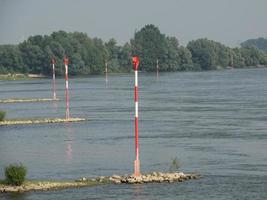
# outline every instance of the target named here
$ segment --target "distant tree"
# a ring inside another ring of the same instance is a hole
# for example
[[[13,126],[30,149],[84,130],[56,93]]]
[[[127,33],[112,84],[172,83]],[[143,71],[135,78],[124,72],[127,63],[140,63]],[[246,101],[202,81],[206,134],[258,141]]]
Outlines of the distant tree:
[[[261,38],[254,40],[249,40],[241,44],[242,48],[234,48],[232,49],[212,40],[204,39],[199,39],[188,42],[187,47],[180,46],[177,38],[163,35],[157,27],[151,24],[145,26],[135,33],[133,39],[121,46],[117,44],[116,40],[113,38],[104,43],[100,38],[91,38],[85,33],[76,32],[70,33],[61,30],[48,35],[39,35],[31,36],[26,40],[18,45],[0,45],[0,73],[41,73],[47,75],[51,75],[51,58],[56,58],[56,75],[64,75],[64,67],[63,60],[64,56],[69,57],[70,61],[69,72],[71,75],[88,74],[100,74],[105,72],[105,63],[108,62],[108,68],[110,72],[128,72],[132,70],[131,56],[135,55],[139,56],[141,61],[140,70],[147,71],[156,71],[156,65],[158,59],[160,71],[178,71],[201,70],[211,70],[231,66],[240,68],[250,66],[267,65],[267,53],[262,50],[265,50],[267,39]]]
[[[183,71],[187,71],[200,70],[200,66],[199,68],[198,65],[194,65],[193,61],[192,60],[192,55],[189,49],[185,47],[181,46],[178,51],[179,52],[180,64],[179,70]]]
[[[19,72],[26,73],[28,70],[25,66],[23,62],[21,53],[17,45],[1,45],[0,48],[0,73],[8,73]]]
[[[119,65],[120,66],[122,71],[124,72],[128,72],[132,70],[131,58],[132,48],[130,44],[129,43],[125,43],[123,47],[120,48],[120,51],[118,59]]]
[[[136,55],[140,57],[141,62],[140,66],[140,70],[151,71],[155,71],[156,61],[158,59],[160,63],[165,63],[166,58],[166,51],[167,43],[165,39],[165,35],[161,34],[158,28],[151,24],[144,27],[139,31],[135,33],[134,37],[135,38],[131,40],[132,51],[132,55]]]
[[[211,40],[205,39],[197,39],[199,40],[190,41],[187,46],[187,48],[191,51],[192,57],[193,62],[200,65],[203,70],[213,70],[219,68],[224,68],[228,66],[230,62],[230,49],[223,45],[217,42]]]
[[[241,46],[245,48],[253,47],[264,51],[267,52],[267,38],[259,37],[261,38],[255,39],[250,39],[241,43]]]
[[[44,53],[42,49],[39,46],[31,44],[30,41],[24,41],[23,43],[19,44],[19,48],[21,52],[24,64],[28,67],[29,70],[28,71],[32,73],[41,73],[42,71],[42,64]]]

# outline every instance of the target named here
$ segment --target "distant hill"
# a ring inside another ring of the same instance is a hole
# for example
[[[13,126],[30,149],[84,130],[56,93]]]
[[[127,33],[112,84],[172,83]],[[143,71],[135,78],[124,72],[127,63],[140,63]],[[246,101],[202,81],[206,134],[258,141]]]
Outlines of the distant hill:
[[[252,47],[257,48],[266,52],[267,52],[267,38],[259,37],[261,38],[254,39],[250,39],[241,43],[241,46],[244,47]]]

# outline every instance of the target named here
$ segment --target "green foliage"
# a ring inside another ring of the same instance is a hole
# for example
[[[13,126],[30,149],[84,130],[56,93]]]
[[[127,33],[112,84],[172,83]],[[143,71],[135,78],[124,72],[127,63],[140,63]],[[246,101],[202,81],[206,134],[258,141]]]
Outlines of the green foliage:
[[[6,112],[0,110],[0,121],[3,121],[5,118]]]
[[[192,54],[192,58],[193,62],[199,64],[200,68],[204,70],[212,70],[220,68],[224,68],[228,66],[230,62],[230,49],[223,45],[217,42],[211,41],[213,40],[203,39],[197,39],[199,40],[191,41],[188,43],[187,47],[190,51]]]
[[[18,186],[22,185],[25,180],[26,175],[27,171],[26,167],[21,164],[11,164],[5,168],[5,172],[6,182],[7,184],[12,185]]]
[[[257,39],[250,39],[246,41],[241,43],[241,46],[244,48],[251,48],[251,47],[259,49],[264,51],[267,52],[267,38],[263,38],[261,37]]]
[[[64,75],[64,67],[63,60],[64,56],[68,56],[70,61],[69,68],[69,75],[76,75],[101,74],[105,72],[105,64],[107,63],[109,72],[130,72],[132,69],[131,56],[136,55],[140,56],[140,70],[145,71],[156,71],[156,64],[158,59],[160,71],[182,71],[205,70],[212,70],[225,68],[229,66],[241,68],[248,66],[267,65],[267,53],[259,49],[266,50],[266,43],[267,39],[261,38],[254,40],[249,40],[241,44],[243,48],[236,48],[232,49],[212,40],[205,39],[201,39],[190,41],[186,47],[180,46],[177,38],[168,36],[160,32],[159,28],[151,24],[145,26],[135,33],[133,39],[121,46],[117,44],[117,41],[113,38],[106,42],[98,38],[91,38],[85,33],[76,32],[70,33],[63,31],[54,32],[50,35],[40,35],[32,36],[23,42],[17,45],[0,45],[0,74],[17,73],[34,73],[48,75],[52,73],[50,60],[54,57],[56,60],[56,75]]]
[[[180,164],[177,157],[176,157],[172,159],[170,165],[169,171],[172,172],[176,171],[180,168]]]
[[[135,38],[131,40],[132,50],[132,54],[140,57],[141,64],[140,65],[140,70],[151,71],[155,71],[156,65],[156,60],[158,59],[160,64],[161,63],[164,67],[162,68],[165,72],[166,67],[164,66],[167,54],[167,42],[165,36],[166,35],[161,34],[158,28],[151,24],[144,27],[139,31],[135,33],[134,37]]]

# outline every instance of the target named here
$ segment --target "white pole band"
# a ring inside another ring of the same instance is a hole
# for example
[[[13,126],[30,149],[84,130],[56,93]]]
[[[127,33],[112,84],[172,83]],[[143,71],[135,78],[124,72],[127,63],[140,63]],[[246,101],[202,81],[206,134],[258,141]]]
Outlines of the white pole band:
[[[138,102],[135,102],[135,117],[138,117]]]
[[[135,70],[135,86],[138,86],[138,72],[139,71]]]

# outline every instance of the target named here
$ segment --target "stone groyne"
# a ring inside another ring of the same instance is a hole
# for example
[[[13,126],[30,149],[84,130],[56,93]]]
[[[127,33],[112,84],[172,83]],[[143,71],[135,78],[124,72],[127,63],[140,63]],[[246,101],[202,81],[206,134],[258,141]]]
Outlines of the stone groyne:
[[[23,185],[19,186],[13,186],[0,184],[0,193],[19,193],[33,191],[41,191],[54,190],[70,188],[76,188],[88,186],[92,186],[98,184],[94,182],[74,182],[68,181],[70,182],[66,182],[58,181],[60,182],[50,181],[26,181]]]
[[[36,124],[53,123],[58,123],[75,122],[84,121],[87,119],[83,118],[68,118],[70,119],[62,118],[49,118],[45,119],[30,119],[12,120],[8,120],[0,121],[0,126],[15,125],[19,125]]]
[[[74,181],[34,181],[27,181],[21,186],[9,186],[11,185],[0,184],[0,193],[15,193],[33,191],[41,191],[54,190],[70,188],[76,188],[94,186],[104,184],[137,184],[160,183],[165,183],[182,182],[190,180],[197,179],[201,178],[201,176],[197,174],[185,174],[182,172],[166,173],[158,172],[149,173],[140,175],[141,176],[127,175],[121,176],[117,175],[109,176],[102,176],[95,178],[87,178],[83,177]]]
[[[107,180],[113,182],[111,183],[120,184],[134,184],[153,183],[161,183],[166,182],[170,183],[177,182],[182,182],[187,180],[196,179],[200,178],[202,176],[195,174],[185,174],[182,172],[165,173],[161,172],[154,172],[152,173],[142,174],[139,176],[130,175],[122,176],[114,175],[110,177],[101,177],[96,180],[102,181],[100,180],[104,181]],[[83,180],[86,180],[84,177]],[[82,181],[81,178],[80,181]]]
[[[6,99],[0,100],[0,103],[22,103],[37,102],[46,102],[55,101],[59,101],[59,99],[43,98],[37,98],[35,99]]]

